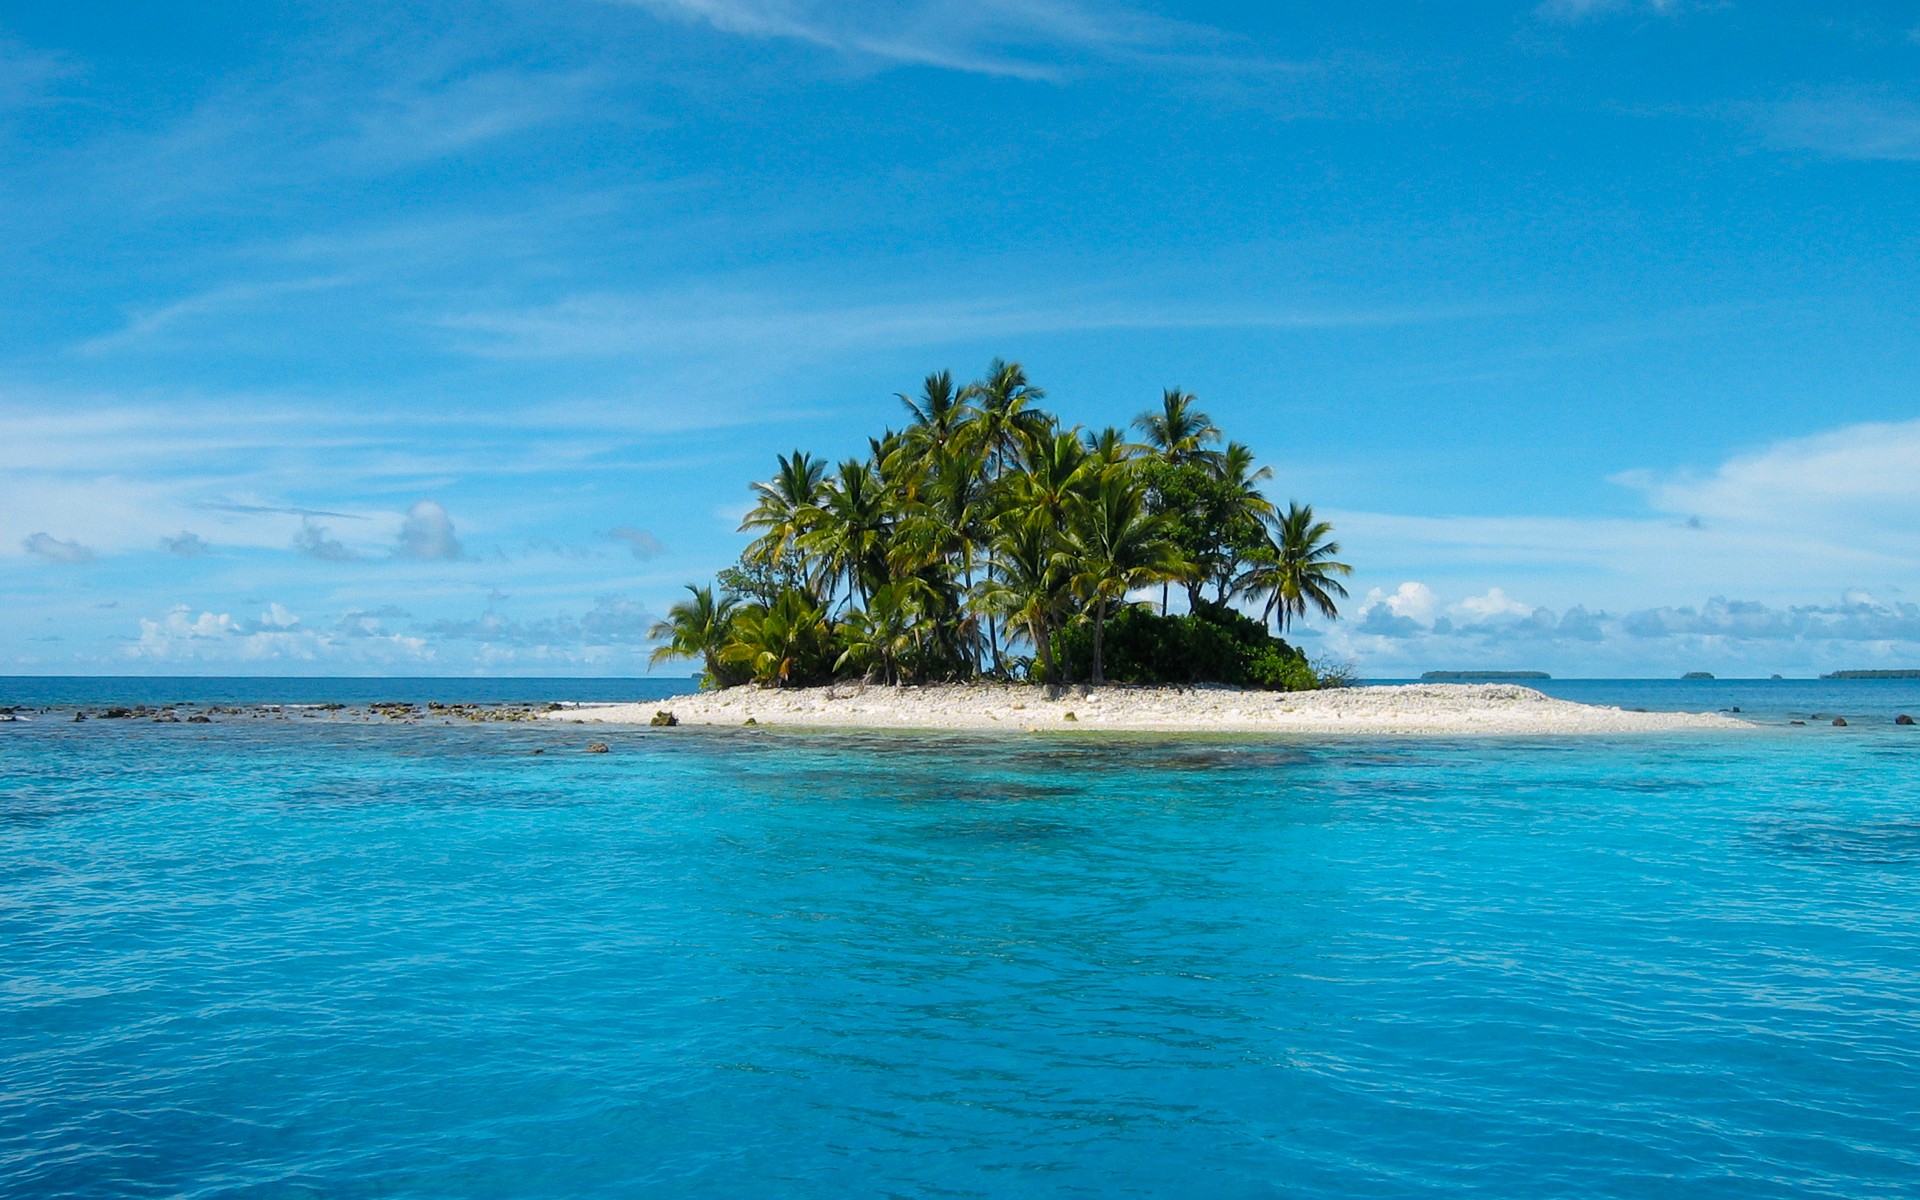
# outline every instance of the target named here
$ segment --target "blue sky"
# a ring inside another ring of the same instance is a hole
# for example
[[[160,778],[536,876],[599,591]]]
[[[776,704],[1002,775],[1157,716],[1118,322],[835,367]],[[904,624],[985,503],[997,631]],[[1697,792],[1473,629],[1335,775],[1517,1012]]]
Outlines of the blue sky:
[[[626,674],[643,668],[652,616],[737,553],[747,482],[796,445],[839,457],[900,415],[892,396],[938,367],[971,377],[996,355],[1022,361],[1070,422],[1123,422],[1177,384],[1276,468],[1275,497],[1308,500],[1333,518],[1358,575],[1347,616],[1303,639],[1380,677],[1447,667],[1531,667],[1561,674],[1784,673],[1920,662],[1920,334],[1913,302],[1920,276],[1920,7],[1586,2],[1222,6],[1027,0],[813,3],[808,0],[535,0],[502,4],[8,5],[0,31],[0,672]]]

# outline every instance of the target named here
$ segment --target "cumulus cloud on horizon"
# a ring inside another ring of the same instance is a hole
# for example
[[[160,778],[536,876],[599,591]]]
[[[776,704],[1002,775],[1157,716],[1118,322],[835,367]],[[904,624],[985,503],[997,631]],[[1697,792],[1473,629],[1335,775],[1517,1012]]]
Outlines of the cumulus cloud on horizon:
[[[1354,614],[1352,633],[1397,641],[1422,638],[1471,640],[1487,645],[1513,642],[1600,641],[1616,638],[1637,639],[1709,638],[1736,641],[1792,641],[1920,643],[1920,603],[1884,601],[1867,592],[1848,592],[1836,603],[1774,607],[1761,602],[1715,597],[1698,606],[1666,606],[1612,613],[1577,604],[1561,611],[1520,603],[1498,588],[1446,605],[1423,583],[1407,582],[1391,593],[1374,587]]]
[[[583,647],[648,644],[655,616],[642,605],[620,594],[597,596],[591,609],[578,618],[565,614],[523,622],[504,617],[491,606],[481,617],[471,620],[439,620],[419,627],[417,631],[435,637],[523,648]]]

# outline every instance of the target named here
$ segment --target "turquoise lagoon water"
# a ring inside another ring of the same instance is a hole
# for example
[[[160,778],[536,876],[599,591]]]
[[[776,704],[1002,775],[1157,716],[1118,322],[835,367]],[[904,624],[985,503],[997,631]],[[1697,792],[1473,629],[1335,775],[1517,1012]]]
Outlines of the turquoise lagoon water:
[[[1757,733],[1564,740],[864,736],[755,730],[602,732],[613,752],[588,756],[581,726],[396,727],[288,719],[185,725],[39,719],[0,725],[0,1195],[366,1197],[649,1196],[1900,1196],[1920,1186],[1920,735],[1878,718],[1911,695],[1882,690],[1848,729],[1777,723],[1836,704],[1811,692],[1780,703]]]

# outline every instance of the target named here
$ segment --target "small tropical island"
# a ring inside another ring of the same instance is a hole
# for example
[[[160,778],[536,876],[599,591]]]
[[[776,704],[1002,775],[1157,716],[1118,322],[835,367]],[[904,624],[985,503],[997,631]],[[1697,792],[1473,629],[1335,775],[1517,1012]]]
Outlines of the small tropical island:
[[[985,680],[1039,683],[1214,683],[1300,692],[1346,681],[1341,670],[1312,664],[1273,631],[1312,611],[1334,618],[1349,572],[1329,524],[1298,502],[1281,511],[1260,490],[1272,474],[1243,443],[1227,440],[1191,394],[1172,388],[1128,430],[1064,428],[1019,364],[995,361],[981,381],[957,386],[948,371],[927,376],[918,397],[898,396],[909,420],[835,466],[800,450],[779,457],[774,477],[752,485],[756,503],[741,528],[758,536],[713,585],[695,585],[653,633],[663,642],[654,659],[698,658],[709,688],[813,686],[854,679],[898,685]],[[1233,607],[1237,600],[1258,605],[1258,621]],[[1157,605],[1134,599],[1158,588]],[[1169,611],[1177,588],[1184,612]]]
[[[1312,661],[1283,635],[1309,613],[1336,620],[1350,571],[1330,524],[1297,500],[1280,507],[1261,488],[1274,477],[1246,444],[1228,438],[1190,393],[1172,387],[1127,427],[1065,427],[1019,364],[995,360],[980,380],[958,385],[946,370],[927,376],[917,395],[897,394],[907,420],[835,465],[802,450],[779,456],[772,478],[751,484],[755,502],[740,527],[756,537],[712,584],[692,584],[655,629],[655,662],[692,658],[701,664],[702,693],[669,704],[583,706],[548,715],[556,719],[648,724],[825,725],[955,728],[1269,729],[1287,727],[1435,731],[1609,730],[1737,721],[1680,714],[1634,714],[1559,701],[1513,686],[1354,687],[1345,665]]]

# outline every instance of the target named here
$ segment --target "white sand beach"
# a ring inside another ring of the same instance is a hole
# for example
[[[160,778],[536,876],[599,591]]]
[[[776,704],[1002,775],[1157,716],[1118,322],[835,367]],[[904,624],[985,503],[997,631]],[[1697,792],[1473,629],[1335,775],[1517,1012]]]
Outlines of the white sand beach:
[[[551,720],[647,725],[658,712],[669,712],[682,725],[808,727],[1021,731],[1100,730],[1158,732],[1245,732],[1458,735],[1596,734],[1753,728],[1747,722],[1716,714],[1636,712],[1553,699],[1536,690],[1509,684],[1426,684],[1354,687],[1302,693],[1280,693],[1201,685],[1188,687],[1114,685],[1058,688],[996,684],[960,684],[895,688],[882,685],[841,684],[829,687],[768,689],[746,686],[640,704],[584,704],[545,714]]]

